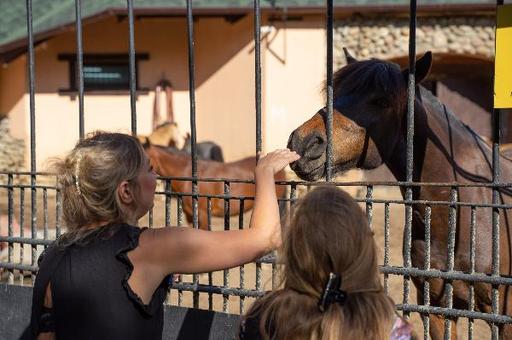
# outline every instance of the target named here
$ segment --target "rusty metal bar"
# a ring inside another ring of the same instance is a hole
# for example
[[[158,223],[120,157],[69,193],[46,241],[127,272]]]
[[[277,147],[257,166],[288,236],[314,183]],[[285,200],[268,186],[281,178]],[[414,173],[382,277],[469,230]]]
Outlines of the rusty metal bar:
[[[326,113],[325,126],[327,142],[326,153],[326,170],[325,168],[326,179],[329,183],[332,179],[332,149],[333,109],[333,102],[334,98],[333,87],[333,0],[326,0],[326,40],[327,51],[326,62],[326,92],[327,96],[326,101]]]
[[[79,128],[79,137],[81,141],[84,137],[84,86],[83,63],[83,53],[82,30],[81,3],[81,0],[75,0],[75,17],[76,25],[75,23],[76,35],[76,46],[77,50],[76,67],[78,78],[74,78],[78,80],[78,94]],[[75,83],[70,86],[74,87]]]
[[[131,130],[133,135],[137,135],[137,124],[136,101],[136,86],[137,82],[136,73],[135,52],[134,25],[133,0],[127,0],[128,23],[129,25],[129,62],[130,84],[130,97],[131,119]]]

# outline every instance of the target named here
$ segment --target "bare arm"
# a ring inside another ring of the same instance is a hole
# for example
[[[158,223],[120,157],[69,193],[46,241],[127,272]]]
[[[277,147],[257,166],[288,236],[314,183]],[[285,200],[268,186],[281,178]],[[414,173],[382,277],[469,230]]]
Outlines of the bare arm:
[[[157,271],[164,275],[171,273],[196,273],[212,271],[237,266],[251,261],[276,248],[280,243],[280,220],[274,180],[274,174],[299,157],[296,153],[286,149],[275,151],[262,158],[255,170],[256,184],[256,195],[254,208],[249,229],[224,231],[206,231],[189,228],[176,228],[176,227],[148,230],[141,235],[140,245],[131,255],[132,260],[143,262],[148,265],[156,266]]]

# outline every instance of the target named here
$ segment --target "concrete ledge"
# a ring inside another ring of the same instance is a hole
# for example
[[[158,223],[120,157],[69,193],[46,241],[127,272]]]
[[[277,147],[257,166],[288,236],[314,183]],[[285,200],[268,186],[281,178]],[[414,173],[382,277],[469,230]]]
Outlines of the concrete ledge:
[[[165,306],[163,339],[190,339],[199,340],[203,339],[214,340],[232,339],[236,337],[240,316],[236,315],[182,307],[170,306]],[[6,340],[19,339],[26,330],[30,319],[32,292],[32,288],[4,284],[0,284],[0,340]]]

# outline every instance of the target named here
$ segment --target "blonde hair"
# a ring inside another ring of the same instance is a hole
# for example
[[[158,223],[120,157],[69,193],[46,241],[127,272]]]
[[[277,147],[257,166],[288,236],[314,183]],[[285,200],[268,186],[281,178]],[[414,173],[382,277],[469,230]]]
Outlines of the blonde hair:
[[[323,186],[309,192],[298,205],[293,216],[290,224],[285,231],[283,244],[280,255],[282,263],[281,274],[283,289],[271,292],[255,302],[248,313],[248,317],[260,314],[259,330],[264,339],[330,340],[347,339],[387,339],[390,335],[394,318],[394,303],[384,292],[380,283],[375,242],[363,212],[354,200],[345,192],[332,186]],[[318,307],[318,302],[331,271],[342,276],[341,289],[347,292],[347,298],[343,304],[333,303],[322,313]]]
[[[116,189],[121,182],[126,180],[133,186],[134,190],[138,190],[136,179],[144,164],[145,160],[144,150],[136,138],[122,133],[110,133],[98,131],[88,135],[85,139],[79,141],[71,152],[63,159],[50,160],[49,169],[56,173],[58,186],[62,194],[62,201],[63,219],[68,231],[63,238],[68,241],[75,241],[87,235],[92,231],[89,225],[100,222],[110,223],[117,222],[126,222],[131,213],[120,204]]]

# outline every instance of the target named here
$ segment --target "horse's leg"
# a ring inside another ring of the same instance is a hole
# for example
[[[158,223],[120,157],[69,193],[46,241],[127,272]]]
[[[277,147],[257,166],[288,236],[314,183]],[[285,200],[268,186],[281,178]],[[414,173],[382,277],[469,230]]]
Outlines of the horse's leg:
[[[439,340],[444,339],[445,329],[445,318],[440,315],[429,314],[430,326],[430,333],[431,339],[435,340]],[[457,340],[457,320],[451,320],[451,333],[450,340]]]
[[[499,339],[506,340],[511,340],[512,338],[512,325],[510,324],[506,324],[500,327],[499,335]]]

